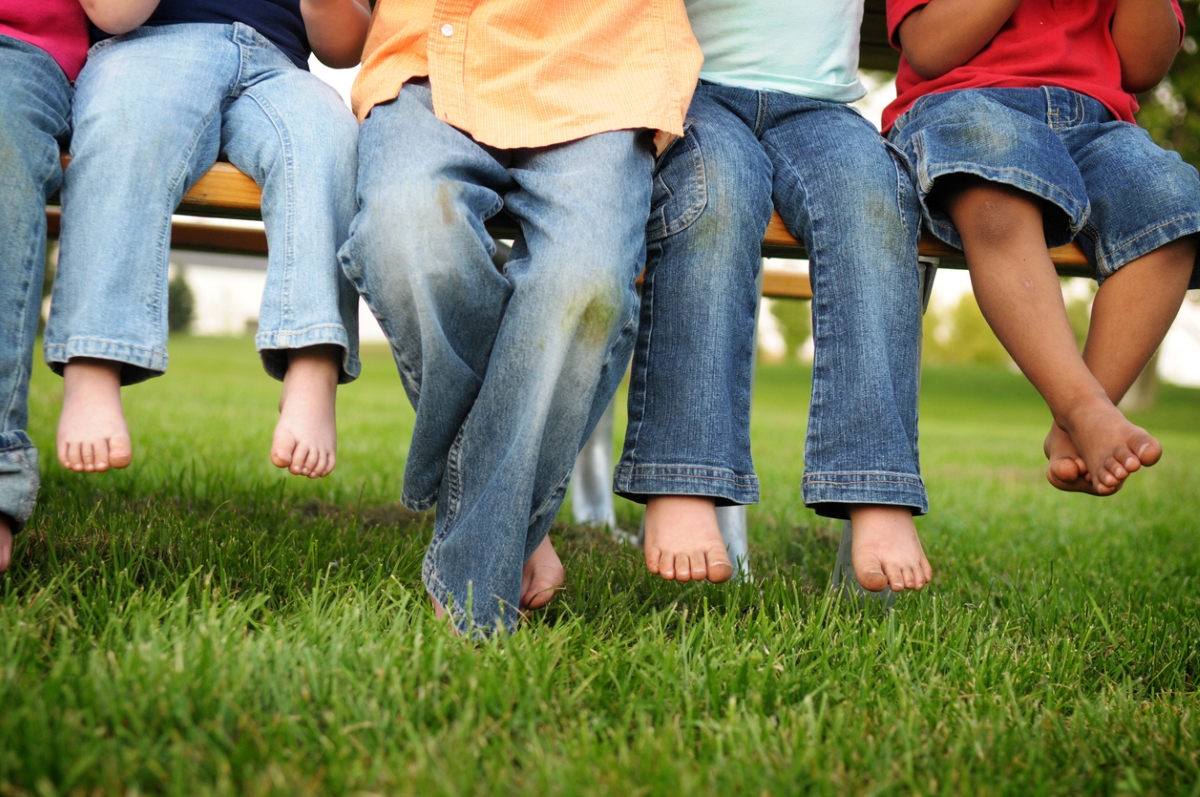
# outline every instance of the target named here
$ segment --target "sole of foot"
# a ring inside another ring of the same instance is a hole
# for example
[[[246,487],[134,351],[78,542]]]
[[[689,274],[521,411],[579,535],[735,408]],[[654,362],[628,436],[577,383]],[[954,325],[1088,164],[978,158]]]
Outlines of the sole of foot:
[[[64,367],[64,396],[57,436],[57,452],[59,461],[65,468],[78,472],[104,472],[112,468],[120,469],[130,466],[132,459],[132,445],[121,402],[119,364],[94,360],[73,360]]]
[[[331,473],[336,465],[336,393],[339,370],[340,349],[328,346],[297,350],[291,353],[279,406],[280,416],[274,431],[271,448],[271,460],[274,465],[293,474],[313,478],[321,478]]]
[[[861,506],[850,511],[853,530],[851,559],[857,581],[868,592],[879,592],[889,587],[896,593],[906,589],[919,590],[932,580],[932,570],[919,539],[911,511],[904,507],[886,506]]]
[[[547,536],[525,563],[522,572],[522,590],[520,600],[520,610],[527,611],[539,609],[547,605],[562,588],[565,580],[565,572],[560,559]]]
[[[650,498],[645,513],[644,555],[649,571],[669,581],[689,582],[706,580],[713,583],[725,582],[732,578],[734,570],[717,521],[715,504],[711,499],[695,496],[669,495]]]
[[[1071,444],[1085,464],[1086,475],[1080,476],[1090,481],[1091,489],[1086,491],[1099,496],[1106,496],[1115,493],[1132,473],[1158,462],[1162,454],[1161,444],[1145,430],[1129,422],[1115,406],[1105,400],[1078,409],[1066,431]],[[1060,448],[1050,462],[1055,474],[1065,483],[1070,482],[1071,469],[1063,459]]]

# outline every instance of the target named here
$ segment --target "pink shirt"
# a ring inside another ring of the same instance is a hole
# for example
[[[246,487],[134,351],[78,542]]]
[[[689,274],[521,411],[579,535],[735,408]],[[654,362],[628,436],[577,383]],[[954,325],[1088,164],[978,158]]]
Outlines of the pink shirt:
[[[0,0],[0,34],[18,39],[47,51],[61,67],[69,80],[74,80],[83,66],[89,46],[88,20],[78,0]]]
[[[935,79],[923,81],[902,56],[897,76],[897,99],[883,112],[884,131],[922,95],[950,90],[976,88],[1031,88],[1055,86],[1077,91],[1101,102],[1118,118],[1133,123],[1137,100],[1122,88],[1120,60],[1110,30],[1118,0],[1024,0],[990,43],[965,64]],[[887,0],[887,21],[892,44],[899,49],[898,28],[908,14],[927,4],[929,0]],[[1177,0],[1171,0],[1182,29],[1183,17]]]

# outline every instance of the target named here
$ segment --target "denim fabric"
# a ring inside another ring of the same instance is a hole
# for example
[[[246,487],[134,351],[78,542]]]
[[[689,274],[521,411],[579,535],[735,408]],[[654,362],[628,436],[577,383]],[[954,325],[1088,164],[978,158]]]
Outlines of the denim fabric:
[[[482,145],[435,117],[428,81],[407,84],[395,101],[375,107],[361,128],[358,190],[361,208],[342,253],[342,265],[385,331],[416,418],[405,471],[402,501],[418,511],[437,503],[435,532],[424,562],[423,577],[427,589],[454,617],[461,630],[483,630],[516,623],[523,563],[542,541],[561,503],[574,459],[620,383],[633,342],[637,299],[634,285],[645,258],[644,228],[649,208],[653,159],[648,133],[615,131],[543,148],[502,150]],[[493,244],[483,221],[505,208],[522,229],[502,274],[492,263]]]
[[[1044,87],[1037,89],[981,89],[952,91],[922,97],[896,124],[889,136],[913,164],[927,226],[942,240],[961,249],[961,238],[936,199],[937,179],[952,174],[968,174],[1015,187],[1046,200],[1045,226],[1048,246],[1060,246],[1077,237],[1101,282],[1120,267],[1179,238],[1200,231],[1200,175],[1176,153],[1159,148],[1142,128],[1116,119],[1098,100],[1063,88]],[[1194,270],[1190,288],[1200,287],[1200,265]]]
[[[76,83],[72,163],[64,179],[62,250],[45,344],[46,360],[58,373],[71,357],[94,357],[122,363],[122,382],[127,385],[162,373],[167,367],[167,276],[171,215],[186,190],[223,154],[263,187],[262,213],[270,246],[266,284],[256,340],[266,371],[278,379],[286,372],[286,350],[328,343],[343,348],[341,382],[355,378],[360,370],[357,349],[357,298],[335,259],[353,216],[357,125],[335,90],[294,64],[270,42],[246,25],[180,24],[145,28],[95,44]]]
[[[22,527],[33,511],[39,484],[37,451],[27,433],[29,381],[41,303],[41,294],[46,263],[46,237],[45,202],[58,188],[62,178],[58,150],[69,134],[71,88],[63,71],[46,51],[11,37],[0,35],[0,309],[0,503],[0,512],[12,518],[15,530]]]
[[[616,492],[639,501],[656,494],[706,495],[725,503],[751,503],[759,497],[750,454],[749,424],[757,277],[761,242],[773,204],[792,233],[808,247],[812,283],[815,356],[803,485],[804,502],[822,515],[845,517],[854,504],[903,505],[920,514],[929,510],[917,451],[917,403],[921,319],[916,245],[920,215],[910,176],[901,159],[865,119],[845,105],[791,95],[700,83],[689,111],[686,137],[662,155],[656,168],[642,309],[629,396],[629,418],[625,446],[614,480]]]

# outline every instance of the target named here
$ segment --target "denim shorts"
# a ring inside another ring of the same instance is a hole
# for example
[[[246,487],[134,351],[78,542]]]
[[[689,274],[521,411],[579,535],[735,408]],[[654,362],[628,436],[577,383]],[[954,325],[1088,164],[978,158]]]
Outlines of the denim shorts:
[[[1115,118],[1101,103],[1085,95],[1061,87],[956,90],[922,97],[897,121],[889,136],[908,158],[915,172],[925,225],[941,240],[961,249],[959,234],[939,203],[935,189],[938,178],[953,174],[967,174],[1010,185],[1044,199],[1048,207],[1044,214],[1047,245],[1055,247],[1077,239],[1101,282],[1122,266],[1180,238],[1200,231],[1200,175],[1176,153],[1158,147],[1143,129]],[[1193,272],[1190,288],[1200,287],[1200,267]]]

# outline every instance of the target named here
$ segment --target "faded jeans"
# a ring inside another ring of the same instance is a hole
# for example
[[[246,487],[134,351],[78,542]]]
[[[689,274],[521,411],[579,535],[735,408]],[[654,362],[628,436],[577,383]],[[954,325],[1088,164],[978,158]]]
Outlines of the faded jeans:
[[[805,243],[810,261],[815,357],[802,490],[805,503],[822,515],[845,518],[854,504],[900,505],[920,514],[929,510],[917,449],[917,409],[921,323],[917,251],[920,211],[904,158],[860,115],[849,106],[791,95],[700,83],[689,110],[686,136],[662,155],[656,168],[640,326],[633,364],[626,443],[613,480],[616,492],[636,500],[667,494],[708,496],[723,504],[756,503],[759,492],[751,456],[749,430],[755,315],[762,241],[773,205],[791,233]]]
[[[353,216],[357,125],[334,89],[292,63],[276,46],[247,25],[203,24],[145,26],[94,45],[76,84],[72,162],[64,179],[61,256],[45,343],[46,360],[58,373],[72,357],[98,358],[120,363],[122,385],[161,375],[167,368],[167,277],[172,213],[189,187],[223,154],[262,187],[262,214],[269,243],[268,267],[256,343],[268,374],[281,379],[287,370],[287,350],[327,344],[342,348],[340,381],[351,381],[360,371],[357,349],[357,296],[338,268],[337,255]]]
[[[415,511],[437,506],[434,535],[424,561],[423,578],[428,591],[450,612],[460,630],[486,633],[501,623],[511,629],[517,620],[523,564],[540,545],[561,504],[574,460],[622,378],[633,343],[637,301],[634,283],[643,264],[653,158],[648,133],[622,130],[540,148],[502,150],[486,146],[436,118],[427,80],[406,84],[395,101],[376,106],[363,124],[360,137],[359,212],[342,255],[342,265],[385,331],[416,419],[404,476],[402,501]],[[494,245],[483,222],[504,208],[521,228],[503,273],[492,264]]]
[[[58,151],[68,137],[72,90],[64,72],[45,50],[0,34],[0,425],[0,512],[14,520],[14,530],[20,530],[34,509],[39,483],[37,451],[27,432],[29,385],[34,345],[41,308],[42,288],[46,262],[46,201],[59,187],[62,177]]]

